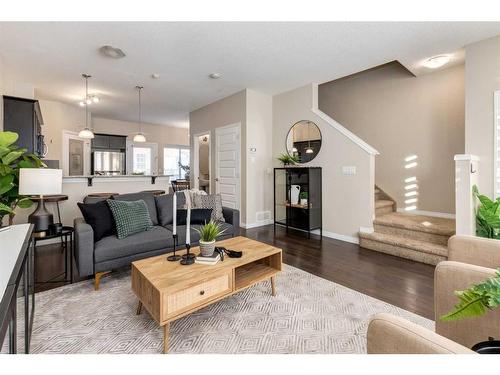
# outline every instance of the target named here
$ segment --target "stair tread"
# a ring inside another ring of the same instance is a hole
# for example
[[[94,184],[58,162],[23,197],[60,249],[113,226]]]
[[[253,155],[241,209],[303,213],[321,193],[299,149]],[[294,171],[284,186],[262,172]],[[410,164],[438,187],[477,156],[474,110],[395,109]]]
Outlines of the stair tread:
[[[422,232],[447,236],[451,236],[455,234],[455,220],[451,219],[427,216],[396,212],[392,212],[376,217],[373,224],[389,226],[411,230]]]
[[[405,237],[394,235],[380,233],[376,232],[370,233],[360,232],[359,235],[361,237],[369,240],[373,240],[384,243],[396,246],[403,247],[413,250],[446,257],[448,255],[448,251],[447,246],[441,245],[436,244],[421,240],[411,239]]]
[[[381,190],[377,188],[375,188],[375,194],[377,194],[381,192]]]
[[[391,206],[395,203],[394,202],[390,200],[376,200],[375,202],[375,206],[376,208],[380,208],[384,207]]]

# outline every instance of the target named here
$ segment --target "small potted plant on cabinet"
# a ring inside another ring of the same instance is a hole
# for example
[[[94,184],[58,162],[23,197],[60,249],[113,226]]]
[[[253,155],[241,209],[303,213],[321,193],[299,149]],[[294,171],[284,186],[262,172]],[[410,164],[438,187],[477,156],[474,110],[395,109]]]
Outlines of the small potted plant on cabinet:
[[[303,206],[307,206],[308,204],[308,192],[304,191],[300,193],[300,204]]]
[[[215,242],[218,237],[225,232],[225,229],[221,229],[220,225],[212,220],[207,223],[198,230],[200,236],[200,240],[199,240],[201,255],[205,257],[212,256],[215,250]]]
[[[295,156],[290,155],[287,153],[282,153],[277,159],[282,163],[284,167],[291,165],[295,165],[298,164],[299,160],[297,156],[293,155]]]

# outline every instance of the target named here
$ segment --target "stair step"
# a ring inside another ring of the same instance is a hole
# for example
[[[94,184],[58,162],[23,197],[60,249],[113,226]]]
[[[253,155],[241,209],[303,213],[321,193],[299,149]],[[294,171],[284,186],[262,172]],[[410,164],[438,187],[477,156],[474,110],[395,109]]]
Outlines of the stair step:
[[[394,202],[390,200],[375,200],[375,212],[376,216],[378,216],[390,213],[394,211]]]
[[[446,246],[436,244],[423,241],[410,239],[405,237],[380,233],[375,232],[371,233],[366,233],[360,232],[359,234],[361,247],[400,257],[424,263],[435,265],[439,262],[447,259],[448,251]]]
[[[381,190],[377,188],[375,188],[375,194],[377,194],[381,193]]]
[[[385,226],[432,234],[449,237],[455,234],[455,220],[453,219],[442,218],[420,215],[396,212],[377,217],[374,221],[374,225]]]

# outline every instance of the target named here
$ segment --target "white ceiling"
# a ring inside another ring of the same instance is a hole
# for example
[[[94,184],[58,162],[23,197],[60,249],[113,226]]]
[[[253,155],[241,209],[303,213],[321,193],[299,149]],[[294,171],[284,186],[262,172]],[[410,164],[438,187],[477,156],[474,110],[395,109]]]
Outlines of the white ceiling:
[[[143,85],[143,121],[158,124],[187,126],[189,112],[245,88],[249,88],[271,94],[275,94],[312,82],[320,83],[335,79],[397,59],[417,75],[426,71],[420,67],[424,59],[437,54],[457,52],[456,62],[464,58],[461,48],[467,44],[500,34],[500,22],[481,23],[471,22],[350,23],[346,22],[326,23],[188,23],[115,23],[87,23],[0,23],[0,52],[5,66],[24,81],[33,84],[39,97],[76,104],[83,95],[83,83],[80,73],[91,73],[90,92],[99,94],[102,102],[92,107],[92,113],[97,116],[132,121],[137,119],[137,95],[134,87],[138,84]],[[97,48],[107,44],[121,48],[127,55],[124,59],[115,60],[101,56]],[[218,80],[210,80],[207,75],[212,72],[219,72],[223,77]],[[151,78],[151,73],[159,73],[162,78],[155,80]]]

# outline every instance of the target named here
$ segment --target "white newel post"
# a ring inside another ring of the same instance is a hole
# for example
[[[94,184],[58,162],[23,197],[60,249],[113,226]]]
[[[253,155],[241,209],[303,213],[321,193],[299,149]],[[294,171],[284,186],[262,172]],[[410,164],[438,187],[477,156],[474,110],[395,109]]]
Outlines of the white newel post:
[[[462,154],[454,156],[455,164],[455,194],[456,234],[467,235],[475,235],[476,230],[475,217],[475,201],[472,192],[473,186],[477,184],[479,172],[479,159],[477,156],[468,154]]]

